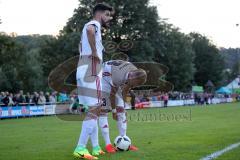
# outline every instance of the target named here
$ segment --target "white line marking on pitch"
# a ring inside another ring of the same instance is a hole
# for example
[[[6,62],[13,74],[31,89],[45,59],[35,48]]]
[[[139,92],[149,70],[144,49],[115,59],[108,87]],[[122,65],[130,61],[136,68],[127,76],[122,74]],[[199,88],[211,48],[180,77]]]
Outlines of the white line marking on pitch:
[[[216,158],[220,156],[224,153],[238,147],[239,145],[240,147],[240,142],[233,144],[219,151],[218,151],[206,156],[206,157],[199,159],[202,160],[211,160]]]

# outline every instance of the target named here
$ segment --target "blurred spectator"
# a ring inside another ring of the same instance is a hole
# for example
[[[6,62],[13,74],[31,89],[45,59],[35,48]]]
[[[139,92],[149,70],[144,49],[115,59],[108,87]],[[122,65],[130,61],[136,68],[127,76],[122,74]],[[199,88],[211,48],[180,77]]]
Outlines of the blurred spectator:
[[[12,106],[16,104],[14,102],[13,99],[13,94],[11,92],[9,95],[9,102],[8,106]]]
[[[159,101],[163,100],[162,99],[161,93],[157,96],[157,100]]]
[[[240,101],[240,95],[239,93],[237,100]]]
[[[204,95],[202,94],[200,94],[200,104],[203,105],[204,103]]]
[[[20,93],[18,93],[14,96],[13,100],[15,105],[18,105],[19,103],[23,103],[22,99],[20,97]]]
[[[6,93],[2,92],[0,94],[0,102],[2,102],[2,100],[4,96],[2,96]]]
[[[204,98],[204,104],[208,105],[209,103],[208,104],[209,97],[208,93],[205,92],[203,96]]]
[[[25,103],[26,102],[25,98],[23,94],[23,90],[20,90],[18,94],[19,94],[18,99],[17,97],[17,102],[20,103]]]
[[[57,97],[56,98],[57,92],[52,92],[49,98],[49,102],[52,104],[56,103]]]
[[[49,97],[49,95],[50,97],[49,92],[47,92],[45,93],[46,103],[49,103],[50,102]]]
[[[45,104],[46,103],[46,99],[44,93],[41,91],[40,91],[38,100],[38,104]]]
[[[25,97],[26,104],[27,103],[31,103],[31,96],[29,92],[28,91]]]
[[[66,93],[64,91],[63,93],[59,93],[59,97],[58,98],[59,102],[65,102],[69,100],[69,99]]]
[[[168,93],[166,93],[163,95],[164,107],[167,107],[168,106],[168,102],[169,98]]]
[[[9,93],[7,92],[4,93],[4,91],[2,95],[1,102],[6,106],[8,106],[9,102]]]
[[[36,106],[38,104],[39,94],[36,92],[35,91],[32,99],[32,104],[33,102]]]
[[[139,100],[142,102],[148,102],[149,100],[148,96],[146,95],[148,94],[144,94],[142,98]]]

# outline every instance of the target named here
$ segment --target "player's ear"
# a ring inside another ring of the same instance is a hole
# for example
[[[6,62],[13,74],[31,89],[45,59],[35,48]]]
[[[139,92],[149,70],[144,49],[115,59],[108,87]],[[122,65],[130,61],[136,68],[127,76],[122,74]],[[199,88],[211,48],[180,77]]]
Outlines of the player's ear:
[[[144,72],[146,71],[142,69],[139,69],[129,72],[128,78],[131,79],[146,78],[147,76],[146,72]]]

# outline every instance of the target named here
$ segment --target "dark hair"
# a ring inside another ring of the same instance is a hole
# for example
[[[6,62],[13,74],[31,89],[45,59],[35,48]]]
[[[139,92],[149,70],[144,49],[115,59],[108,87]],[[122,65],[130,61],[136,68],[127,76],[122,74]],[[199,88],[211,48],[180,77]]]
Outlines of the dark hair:
[[[104,10],[112,11],[113,10],[112,7],[105,3],[98,3],[98,5],[97,3],[93,9],[93,15],[98,11],[106,11]]]

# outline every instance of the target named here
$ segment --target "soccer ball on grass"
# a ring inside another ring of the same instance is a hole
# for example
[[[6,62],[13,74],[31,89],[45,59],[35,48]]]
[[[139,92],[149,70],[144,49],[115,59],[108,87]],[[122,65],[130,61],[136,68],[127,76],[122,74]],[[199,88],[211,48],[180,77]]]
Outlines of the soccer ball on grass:
[[[122,151],[128,151],[131,144],[131,141],[129,137],[127,136],[117,136],[114,141],[114,144],[117,149],[117,150]]]

